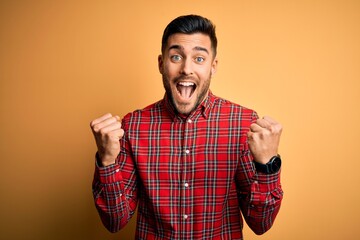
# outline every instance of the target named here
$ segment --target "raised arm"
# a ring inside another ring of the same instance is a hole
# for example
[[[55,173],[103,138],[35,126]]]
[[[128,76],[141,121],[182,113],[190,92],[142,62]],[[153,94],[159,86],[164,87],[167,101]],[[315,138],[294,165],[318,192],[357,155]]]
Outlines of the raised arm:
[[[135,211],[137,203],[137,182],[134,165],[124,131],[121,127],[120,117],[107,114],[96,119],[90,123],[95,139],[97,145],[98,151],[96,155],[96,163],[93,184],[93,193],[95,204],[104,225],[109,231],[114,232],[118,231],[125,226],[133,215]]]
[[[271,228],[279,211],[283,195],[280,182],[280,171],[273,173],[265,173],[256,170],[252,160],[262,164],[267,164],[272,157],[277,155],[282,130],[282,126],[270,117],[265,117],[262,119],[254,119],[247,136],[249,150],[244,151],[242,158],[242,167],[238,174],[238,182],[240,183],[239,194],[240,206],[244,217],[249,227],[257,234],[263,234]]]

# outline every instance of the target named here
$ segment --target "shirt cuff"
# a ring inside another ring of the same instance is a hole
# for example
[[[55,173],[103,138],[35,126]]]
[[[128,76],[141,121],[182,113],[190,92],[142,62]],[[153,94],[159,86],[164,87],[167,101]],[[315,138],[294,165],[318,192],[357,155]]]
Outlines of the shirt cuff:
[[[277,173],[271,174],[262,173],[257,171],[255,176],[254,183],[256,190],[260,192],[270,192],[280,187],[280,178],[281,168]]]
[[[110,184],[120,182],[123,180],[121,175],[120,168],[119,164],[115,163],[108,166],[102,167],[104,166],[101,166],[100,167],[98,154],[96,154],[95,169],[97,177],[98,176],[100,184]]]

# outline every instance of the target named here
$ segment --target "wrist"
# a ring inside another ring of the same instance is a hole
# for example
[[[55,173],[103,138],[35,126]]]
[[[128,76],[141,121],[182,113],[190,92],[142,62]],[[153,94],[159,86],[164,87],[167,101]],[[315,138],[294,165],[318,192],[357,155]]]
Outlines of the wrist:
[[[280,155],[276,153],[278,152],[274,152],[272,153],[260,154],[256,155],[256,154],[253,155],[254,159],[253,160],[258,163],[262,164],[266,164],[273,158],[271,157],[278,156]]]
[[[98,166],[102,167],[106,167],[108,166],[116,163],[116,157],[107,155],[103,155],[98,152],[96,154],[96,159],[98,163]]]

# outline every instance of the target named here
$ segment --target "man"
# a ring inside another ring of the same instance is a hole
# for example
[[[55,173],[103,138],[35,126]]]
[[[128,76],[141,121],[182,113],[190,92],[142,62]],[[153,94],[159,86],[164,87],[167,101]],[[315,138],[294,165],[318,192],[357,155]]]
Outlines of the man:
[[[278,212],[283,195],[280,184],[280,171],[281,161],[277,151],[282,129],[281,125],[269,117],[257,120],[257,114],[253,111],[213,95],[209,88],[211,77],[216,72],[218,60],[216,56],[217,42],[214,26],[208,19],[194,15],[177,17],[165,29],[162,41],[162,53],[157,59],[166,92],[163,99],[145,108],[126,115],[120,124],[120,117],[107,114],[92,121],[91,126],[98,148],[93,187],[95,203],[103,223],[112,232],[116,232],[126,225],[138,207],[136,239],[243,239],[242,233],[243,223],[241,213],[249,226],[257,234],[262,234],[271,227]]]

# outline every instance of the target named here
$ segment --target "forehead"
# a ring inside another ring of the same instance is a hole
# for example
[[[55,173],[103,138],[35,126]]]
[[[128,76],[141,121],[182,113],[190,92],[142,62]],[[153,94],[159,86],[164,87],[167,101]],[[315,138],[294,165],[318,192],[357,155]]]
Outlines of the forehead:
[[[172,48],[172,46],[178,46],[183,50],[191,50],[196,49],[196,47],[204,48],[208,50],[209,53],[211,49],[211,41],[209,36],[205,34],[201,33],[185,34],[181,33],[177,33],[172,35],[168,38],[167,46],[166,49],[168,50]]]

